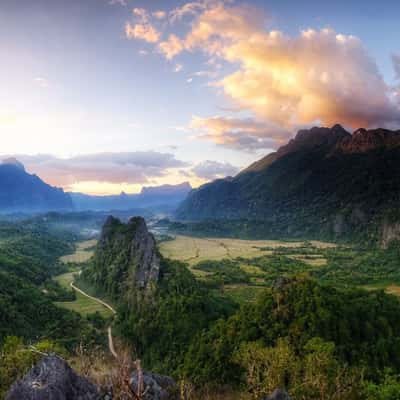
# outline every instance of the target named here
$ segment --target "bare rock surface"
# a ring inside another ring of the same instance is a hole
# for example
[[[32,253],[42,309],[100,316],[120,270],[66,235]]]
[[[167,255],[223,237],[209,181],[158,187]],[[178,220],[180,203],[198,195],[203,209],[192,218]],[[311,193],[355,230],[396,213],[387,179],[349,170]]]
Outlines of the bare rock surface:
[[[176,382],[171,378],[167,376],[158,375],[147,371],[143,371],[143,395],[142,400],[175,400],[179,399]],[[136,370],[132,375],[131,382],[133,388],[137,393],[138,385],[138,374]]]
[[[291,400],[291,399],[287,392],[283,390],[279,389],[276,389],[271,395],[267,396],[264,400]]]
[[[14,383],[7,395],[5,400],[96,400],[100,398],[97,387],[86,379],[76,374],[64,360],[54,355],[45,356],[41,361],[40,361],[20,380]]]

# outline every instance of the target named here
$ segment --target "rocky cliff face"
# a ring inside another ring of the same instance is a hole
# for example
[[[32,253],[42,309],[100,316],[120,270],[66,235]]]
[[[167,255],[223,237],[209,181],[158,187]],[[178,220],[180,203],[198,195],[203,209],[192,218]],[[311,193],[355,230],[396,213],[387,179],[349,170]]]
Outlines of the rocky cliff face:
[[[140,290],[151,290],[159,280],[160,276],[160,257],[156,247],[156,243],[154,237],[148,230],[145,220],[141,217],[132,217],[126,225],[114,217],[110,216],[104,224],[95,254],[93,264],[88,270],[83,273],[85,279],[91,280],[95,285],[103,290],[108,294],[115,297],[120,295],[127,296],[133,292]]]
[[[382,225],[382,229],[381,244],[383,248],[385,248],[389,247],[389,245],[395,241],[399,241],[400,239],[400,221],[398,222],[391,222],[385,221]]]
[[[400,201],[400,131],[391,131],[383,129],[368,130],[360,129],[351,134],[338,124],[331,128],[315,128],[299,131],[295,138],[275,152],[256,162],[232,179],[221,179],[205,185],[191,192],[176,213],[176,218],[184,220],[224,219],[244,219],[258,221],[265,221],[266,230],[276,236],[303,236],[323,237],[334,239],[369,231],[377,241],[385,240],[376,236],[378,232],[388,238],[399,238],[396,229],[383,229],[382,225],[386,215],[396,209]]]

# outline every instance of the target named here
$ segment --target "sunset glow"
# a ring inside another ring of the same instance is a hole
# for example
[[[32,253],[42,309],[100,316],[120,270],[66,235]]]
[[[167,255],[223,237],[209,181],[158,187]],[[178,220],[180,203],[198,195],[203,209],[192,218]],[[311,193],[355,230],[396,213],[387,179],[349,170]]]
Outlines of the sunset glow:
[[[129,1],[89,0],[55,1],[5,0],[0,7],[0,44],[3,56],[0,68],[0,130],[3,158],[13,155],[26,164],[27,170],[66,190],[101,194],[140,191],[140,187],[188,181],[195,187],[209,180],[237,171],[256,158],[274,150],[292,137],[299,128],[317,125],[331,126],[338,122],[349,129],[378,126],[392,128],[400,127],[400,47],[397,38],[400,33],[396,17],[400,14],[400,5],[393,2],[377,11],[371,2],[363,2],[364,16],[355,17],[358,2],[330,7],[314,0],[305,1],[300,12],[292,10],[287,2],[251,0],[147,1]],[[373,32],[367,21],[378,12],[385,15],[375,20]],[[207,174],[200,176],[197,172],[207,163]],[[345,17],[352,14],[352,21]]]

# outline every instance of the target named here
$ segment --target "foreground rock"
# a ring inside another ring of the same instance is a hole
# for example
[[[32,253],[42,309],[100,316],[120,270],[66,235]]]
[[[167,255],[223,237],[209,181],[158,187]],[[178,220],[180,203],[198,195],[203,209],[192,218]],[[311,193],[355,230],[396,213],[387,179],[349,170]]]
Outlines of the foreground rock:
[[[273,393],[264,399],[265,400],[291,400],[291,399],[287,392],[283,390],[279,389],[276,389]]]
[[[37,364],[20,380],[15,383],[6,396],[6,400],[90,400],[99,399],[99,393],[95,385],[75,373],[64,360],[54,355],[50,355],[45,357]]]
[[[113,391],[112,384],[105,392],[86,379],[76,374],[64,360],[54,355],[46,356],[40,361],[20,380],[14,383],[7,395],[5,400],[113,400]],[[172,378],[151,373],[143,370],[143,394],[141,400],[179,400],[178,389],[176,383]],[[138,386],[138,373],[134,372],[131,378],[132,391],[137,394]]]
[[[143,393],[142,400],[175,400],[179,399],[179,397],[176,383],[173,379],[169,377],[151,373],[147,371],[143,371]],[[134,390],[137,394],[138,386],[138,374],[136,370],[131,379],[131,383]]]

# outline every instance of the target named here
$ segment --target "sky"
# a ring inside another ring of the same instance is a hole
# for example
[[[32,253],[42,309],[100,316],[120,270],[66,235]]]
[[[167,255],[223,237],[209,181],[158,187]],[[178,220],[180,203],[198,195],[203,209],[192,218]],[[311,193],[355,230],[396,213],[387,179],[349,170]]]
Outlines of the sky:
[[[200,0],[193,1],[127,0],[0,0],[0,158],[14,156],[24,164],[28,171],[65,190],[101,194],[139,191],[141,187],[188,181],[195,187],[212,179],[236,174],[239,170],[287,142],[300,128],[318,125],[329,126],[340,123],[349,129],[383,127],[400,130],[400,1],[340,0],[332,2],[312,0],[297,2],[286,0]]]

